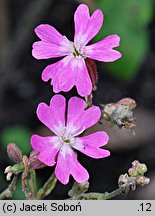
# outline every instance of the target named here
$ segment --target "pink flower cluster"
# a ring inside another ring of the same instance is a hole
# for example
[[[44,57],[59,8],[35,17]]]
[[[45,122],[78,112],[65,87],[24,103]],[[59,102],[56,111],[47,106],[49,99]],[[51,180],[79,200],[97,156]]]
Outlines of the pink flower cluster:
[[[56,163],[55,173],[56,177],[64,184],[68,183],[70,174],[79,183],[85,182],[90,177],[87,171],[78,161],[74,150],[77,150],[93,158],[103,158],[110,155],[110,151],[100,148],[108,143],[109,138],[105,131],[99,131],[86,136],[81,136],[84,131],[98,122],[100,118],[101,114],[99,107],[95,106],[86,109],[86,103],[83,99],[76,97],[72,97],[67,104],[64,96],[60,95],[56,95],[52,98],[49,106],[44,103],[40,103],[37,109],[37,115],[40,121],[50,129],[55,134],[54,136],[42,137],[34,134],[31,139],[32,148],[39,153],[39,160],[49,166],[54,166]],[[91,45],[87,45],[92,38],[99,32],[103,22],[103,14],[101,10],[96,10],[90,17],[88,7],[82,3],[77,9],[74,16],[75,30],[74,42],[69,41],[66,37],[61,35],[54,27],[46,24],[39,25],[35,30],[36,34],[41,40],[33,44],[32,55],[38,59],[47,59],[57,57],[65,57],[57,62],[46,67],[42,74],[43,81],[47,81],[51,78],[51,84],[55,93],[59,93],[61,91],[68,92],[75,84],[78,94],[82,96],[87,96],[91,94],[92,90],[92,83],[86,66],[85,59],[88,58],[105,62],[111,62],[121,58],[121,53],[113,49],[119,45],[120,38],[116,35],[111,35],[97,43]]]

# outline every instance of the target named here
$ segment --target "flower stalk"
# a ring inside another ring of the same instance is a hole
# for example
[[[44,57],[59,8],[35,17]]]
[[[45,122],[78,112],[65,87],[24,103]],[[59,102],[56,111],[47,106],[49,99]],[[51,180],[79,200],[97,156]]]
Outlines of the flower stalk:
[[[36,174],[35,170],[31,168],[30,171],[30,177],[29,184],[31,189],[32,195],[32,197],[34,200],[37,194],[37,187]]]
[[[45,183],[42,188],[40,188],[36,196],[36,199],[42,199],[47,196],[52,192],[56,185],[57,181],[57,179],[53,173]]]
[[[29,200],[30,199],[32,199],[32,194],[29,190],[28,186],[29,172],[28,161],[29,163],[28,157],[24,155],[23,157],[24,171],[22,174],[22,188],[25,195],[25,198]]]
[[[139,186],[144,186],[148,184],[149,184],[150,180],[149,178],[144,176],[144,175],[147,170],[147,168],[145,164],[143,164],[136,160],[132,164],[132,168],[129,169],[127,173],[120,175],[119,179],[118,180],[118,189],[115,190],[109,193],[110,192],[100,193],[92,193],[94,192],[89,193],[85,193],[80,185],[75,187],[75,184],[74,184],[72,189],[70,190],[68,194],[71,198],[69,199],[76,200],[107,200],[117,196],[121,194],[127,194],[132,191],[135,191],[138,185]],[[130,170],[133,169],[134,169],[135,172],[134,175],[130,175]],[[86,191],[88,190],[88,187],[87,186]],[[76,191],[75,189],[76,187]]]

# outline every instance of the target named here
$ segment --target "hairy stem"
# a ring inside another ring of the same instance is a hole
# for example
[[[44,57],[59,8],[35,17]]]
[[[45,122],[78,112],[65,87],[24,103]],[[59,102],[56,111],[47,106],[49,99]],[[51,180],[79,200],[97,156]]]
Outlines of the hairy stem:
[[[51,193],[53,189],[54,189],[57,182],[57,179],[53,173],[45,183],[42,188],[40,188],[37,194],[36,198],[38,199],[42,199]]]
[[[123,189],[121,188],[119,188],[109,193],[108,192],[102,193],[86,193],[82,195],[81,199],[92,200],[92,199],[99,200],[107,200],[119,195],[123,193]]]
[[[29,190],[28,186],[29,172],[28,161],[29,163],[28,157],[24,155],[23,157],[23,161],[24,167],[25,168],[23,173],[22,174],[22,189],[25,195],[25,197],[27,200],[32,199],[32,194]]]
[[[30,170],[30,174],[31,178],[29,182],[31,189],[32,194],[32,198],[34,198],[34,200],[37,194],[37,187],[36,174],[35,170],[31,168]]]

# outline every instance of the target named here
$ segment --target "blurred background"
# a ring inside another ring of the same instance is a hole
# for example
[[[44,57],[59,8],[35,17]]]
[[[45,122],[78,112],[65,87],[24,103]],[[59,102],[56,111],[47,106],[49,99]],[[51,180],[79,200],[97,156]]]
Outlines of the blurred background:
[[[101,129],[105,130],[110,136],[110,142],[107,147],[111,152],[111,156],[105,159],[99,160],[92,159],[79,153],[79,159],[83,165],[87,168],[90,174],[90,187],[89,191],[100,192],[111,191],[117,188],[117,183],[119,175],[126,172],[133,160],[139,160],[147,164],[148,168],[147,176],[151,178],[151,183],[147,186],[131,193],[126,197],[120,196],[115,199],[155,199],[155,2],[152,0],[87,0],[80,1],[71,0],[0,0],[0,192],[7,187],[8,183],[5,179],[4,171],[5,167],[13,163],[7,158],[6,149],[8,143],[16,143],[22,150],[25,155],[31,151],[30,138],[33,133],[37,133],[41,135],[46,135],[47,130],[36,117],[36,109],[39,102],[43,101],[48,103],[53,94],[50,84],[44,83],[41,79],[41,73],[45,66],[56,61],[56,59],[38,61],[31,56],[32,43],[38,40],[37,36],[34,33],[34,28],[41,23],[47,23],[52,25],[62,34],[73,40],[74,30],[74,26],[73,15],[78,5],[82,2],[88,4],[92,12],[99,7],[103,12],[105,17],[104,24],[100,32],[94,41],[98,41],[110,34],[118,34],[121,38],[121,46],[117,49],[122,52],[123,58],[113,63],[97,63],[99,78],[98,88],[94,93],[93,103],[96,105],[109,103],[118,101],[124,97],[130,97],[136,100],[138,105],[135,112],[136,122],[135,137],[131,130],[114,128],[111,128],[109,122],[105,122]],[[71,187],[73,183],[72,177],[70,182],[66,187],[58,183],[52,195],[48,196],[47,199],[62,199],[67,198],[67,192]],[[49,167],[42,170],[37,171],[38,184],[41,185],[54,170]],[[19,181],[17,186],[17,190],[14,195],[13,199],[25,199],[21,189],[21,182]],[[78,95],[75,88],[68,94],[63,94],[68,98],[73,95]]]

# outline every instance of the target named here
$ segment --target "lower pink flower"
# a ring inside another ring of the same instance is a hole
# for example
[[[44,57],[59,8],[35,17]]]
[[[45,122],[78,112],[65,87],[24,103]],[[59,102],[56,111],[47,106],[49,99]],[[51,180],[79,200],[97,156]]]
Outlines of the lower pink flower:
[[[33,149],[39,153],[38,159],[42,162],[49,166],[54,166],[56,163],[55,173],[56,177],[64,184],[68,184],[70,175],[79,183],[87,181],[89,177],[87,170],[79,163],[75,154],[73,149],[75,149],[93,158],[103,158],[109,156],[110,152],[99,147],[106,145],[109,139],[108,135],[104,131],[99,131],[89,135],[81,137],[77,136],[82,133],[88,128],[97,123],[101,115],[101,112],[98,106],[93,106],[89,109],[85,109],[85,101],[77,97],[73,97],[69,100],[68,104],[67,113],[66,110],[66,101],[64,96],[60,95],[56,95],[50,100],[50,107],[44,103],[40,103],[37,109],[37,115],[41,122],[45,125],[52,131],[55,133],[55,136],[42,137],[34,134],[31,138],[31,144]]]

